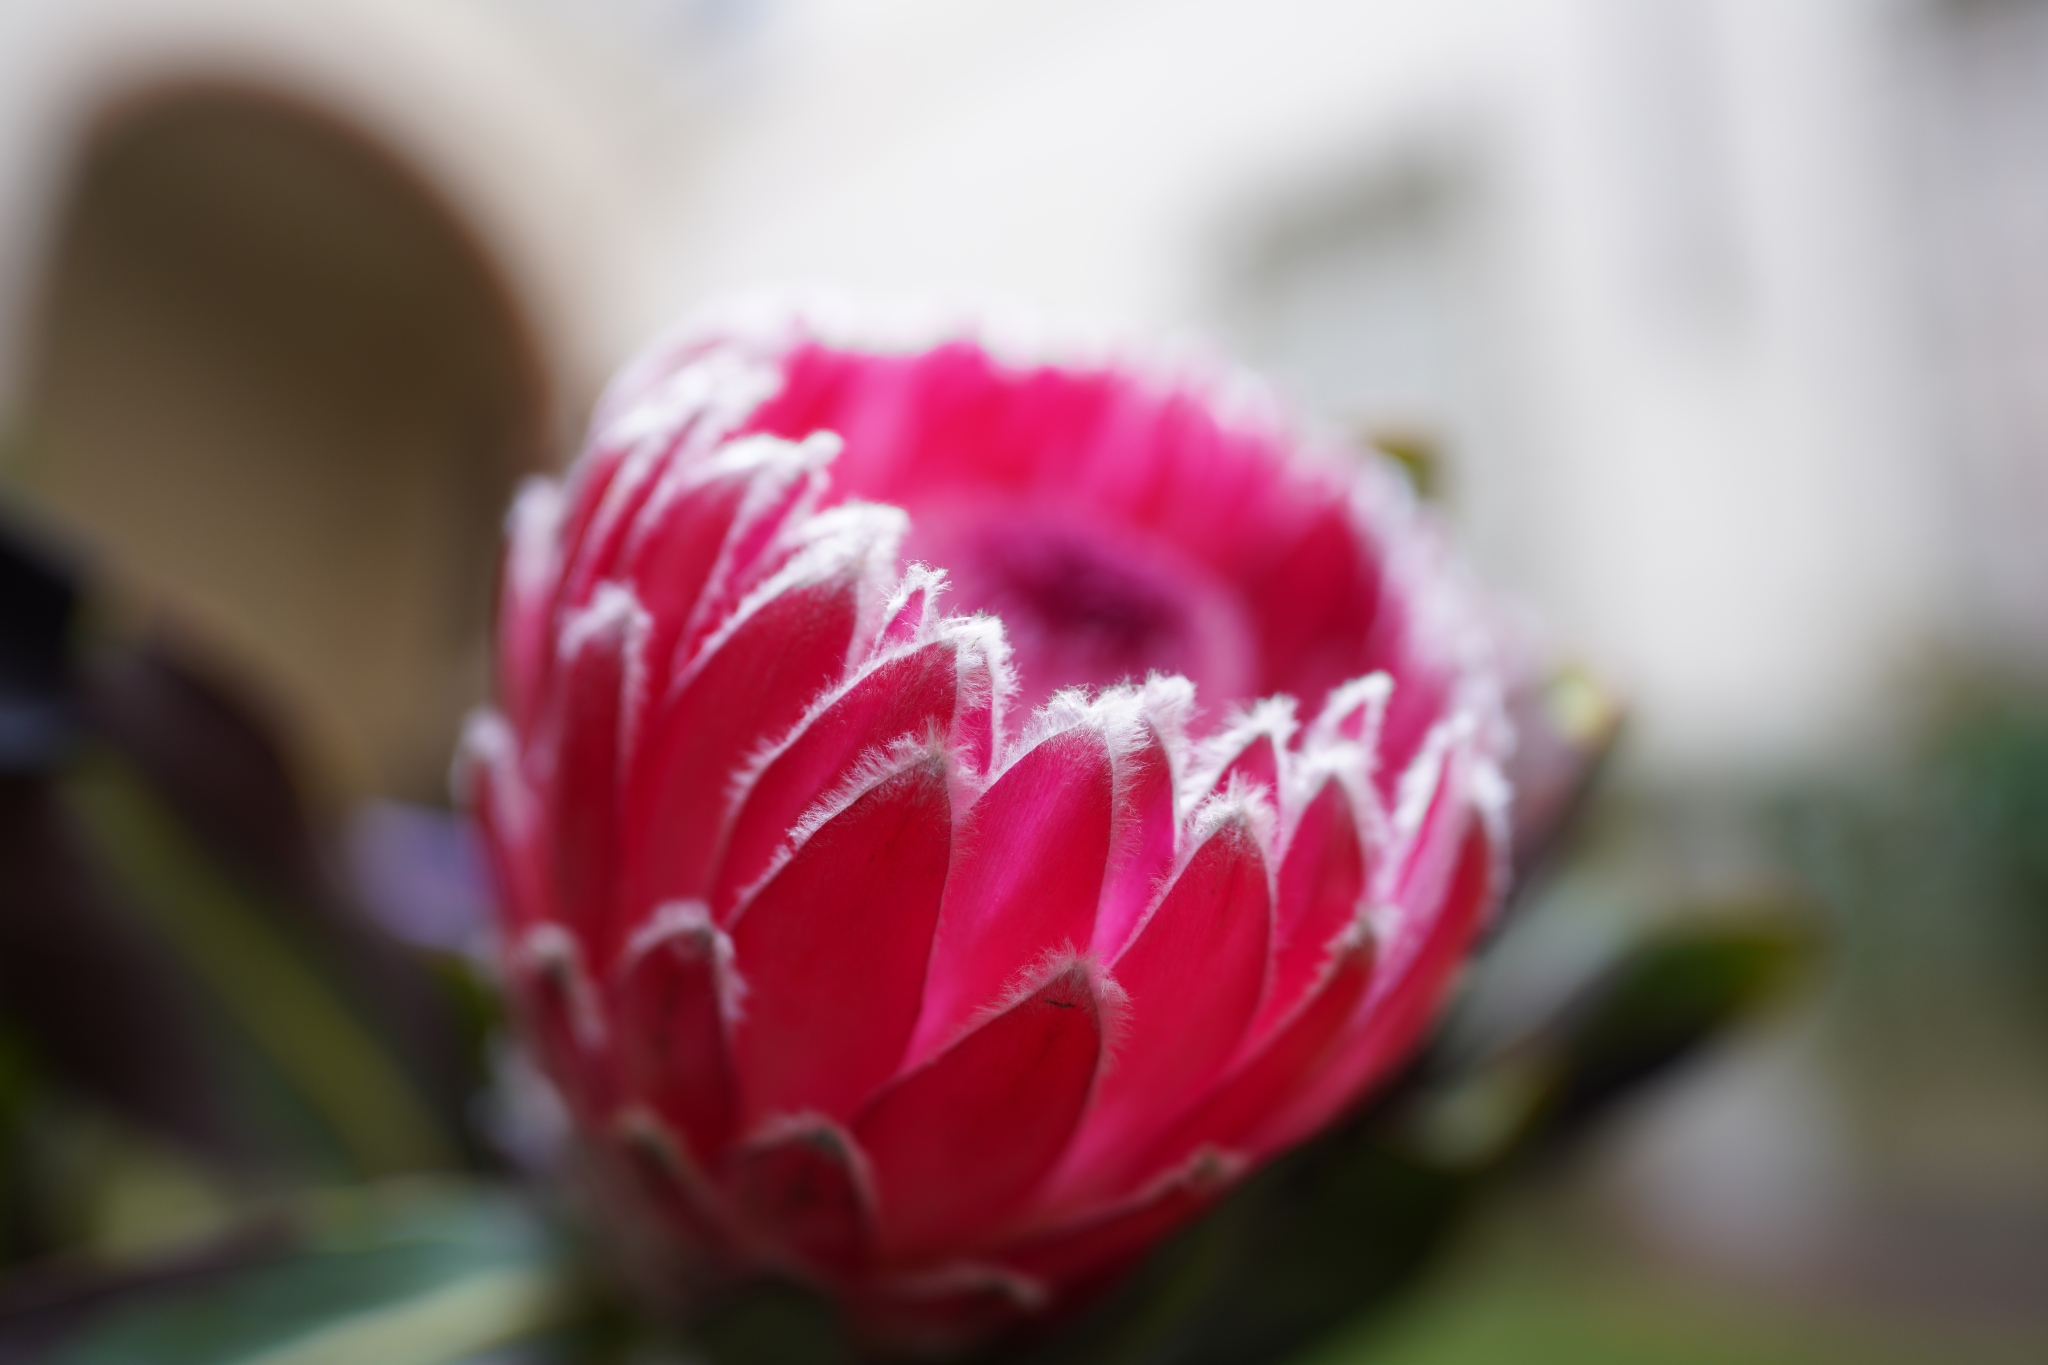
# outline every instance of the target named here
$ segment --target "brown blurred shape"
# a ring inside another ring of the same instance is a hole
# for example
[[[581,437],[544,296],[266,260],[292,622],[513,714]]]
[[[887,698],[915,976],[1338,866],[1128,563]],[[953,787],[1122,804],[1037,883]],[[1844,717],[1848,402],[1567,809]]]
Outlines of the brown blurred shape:
[[[184,86],[125,104],[105,117],[80,158],[43,300],[40,350],[28,390],[26,487],[110,559],[121,576],[168,601],[292,712],[326,778],[348,795],[371,791],[438,798],[461,711],[482,694],[484,645],[497,521],[517,474],[539,465],[547,399],[525,321],[485,251],[426,184],[370,139],[302,105],[250,89]]]

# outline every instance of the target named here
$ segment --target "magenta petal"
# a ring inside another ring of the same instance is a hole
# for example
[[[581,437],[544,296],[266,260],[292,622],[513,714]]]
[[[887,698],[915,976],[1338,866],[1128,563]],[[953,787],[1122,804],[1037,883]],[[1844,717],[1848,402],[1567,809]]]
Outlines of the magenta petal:
[[[1253,609],[1267,670],[1263,690],[1285,689],[1300,697],[1312,698],[1370,669],[1377,658],[1365,646],[1381,608],[1381,573],[1358,542],[1349,510],[1341,500],[1335,500],[1316,515],[1282,559],[1253,591]]]
[[[840,674],[853,635],[857,608],[855,580],[847,573],[769,598],[710,655],[655,718],[635,775],[628,849],[638,879],[629,886],[629,903],[643,913],[665,901],[703,898],[712,854],[726,819],[732,780],[752,752],[793,726],[811,701]]]
[[[501,920],[515,937],[551,916],[550,881],[542,849],[548,834],[538,803],[521,770],[516,736],[502,716],[486,712],[473,718],[466,729],[456,777],[476,822]]]
[[[1309,997],[1243,1062],[1161,1148],[1156,1150],[1148,1165],[1166,1168],[1202,1147],[1237,1148],[1313,1076],[1352,1017],[1371,980],[1373,954],[1369,939],[1340,950]]]
[[[898,647],[911,643],[915,638],[926,609],[926,589],[920,588],[912,592],[898,608],[885,622],[877,638],[877,647],[885,649]]]
[[[1104,960],[1113,958],[1125,945],[1171,869],[1175,854],[1176,816],[1173,769],[1164,742],[1156,729],[1148,725],[1143,744],[1119,760],[1115,845],[1095,927],[1093,951]]]
[[[1271,909],[1267,874],[1256,836],[1241,812],[1227,813],[1111,968],[1129,1001],[1113,1064],[1056,1183],[1066,1199],[1093,1198],[1129,1149],[1147,1144],[1184,1113],[1235,1053],[1264,986]]]
[[[917,1015],[951,844],[951,811],[943,756],[921,753],[819,827],[751,901],[742,906],[732,928],[737,969],[748,994],[734,1037],[746,1125],[769,1115],[814,1111],[842,1119],[895,1070]]]
[[[1217,784],[1217,790],[1226,790],[1233,778],[1263,788],[1269,792],[1277,792],[1279,784],[1278,773],[1279,760],[1271,736],[1262,734],[1255,737],[1225,768]]]
[[[1353,922],[1367,887],[1367,864],[1351,799],[1337,779],[1329,779],[1303,811],[1279,870],[1276,908],[1273,976],[1253,1031],[1255,1036],[1274,1026],[1292,1010],[1325,969],[1333,940]]]
[[[587,605],[601,584],[615,579],[618,563],[638,513],[654,490],[664,464],[659,446],[645,446],[625,452],[600,484],[571,490],[570,528],[576,526],[578,518],[587,518],[568,542],[575,550],[563,567],[557,612],[565,615]]]
[[[651,1207],[656,1217],[682,1231],[688,1240],[703,1248],[721,1247],[726,1239],[720,1197],[687,1147],[657,1114],[633,1107],[622,1115],[615,1129],[619,1152],[635,1186],[638,1199]]]
[[[933,948],[931,979],[912,1050],[913,1058],[924,1058],[946,1043],[977,1012],[1004,994],[1019,973],[1050,951],[1077,952],[1091,942],[1110,841],[1114,782],[1109,746],[1094,726],[1078,725],[1041,742],[1000,777],[965,816]]]
[[[542,720],[553,751],[546,797],[553,831],[552,855],[555,913],[578,934],[596,967],[609,962],[617,940],[619,769],[633,668],[645,635],[645,617],[629,594],[614,587],[575,617],[561,652],[550,710]]]
[[[883,625],[877,634],[874,649],[878,655],[908,646],[917,641],[935,612],[936,601],[944,585],[944,575],[921,565],[911,565],[884,615]]]
[[[883,1214],[884,1249],[894,1257],[915,1257],[994,1224],[1015,1209],[1059,1159],[1086,1102],[1102,1055],[1103,1011],[1096,984],[1087,965],[1077,961],[1060,970],[1044,984],[878,1094],[854,1124],[854,1132],[869,1156]]]
[[[816,715],[764,769],[742,798],[715,878],[712,903],[721,916],[729,912],[737,896],[761,876],[804,812],[839,786],[867,753],[886,749],[890,742],[906,735],[945,734],[951,724],[957,691],[957,653],[950,643],[933,643],[875,667]]]
[[[530,479],[523,485],[507,521],[505,553],[500,583],[497,622],[498,691],[501,705],[516,730],[524,734],[532,728],[554,648],[551,630],[559,544],[556,539],[563,510],[560,487],[544,479]]]
[[[963,634],[958,712],[952,733],[957,754],[974,774],[988,774],[995,762],[998,746],[1003,740],[1004,711],[1013,684],[1009,673],[1007,647],[999,623],[983,619],[960,624]]]
[[[727,1190],[745,1235],[756,1244],[756,1254],[796,1270],[837,1276],[859,1270],[871,1257],[874,1239],[873,1199],[857,1144],[837,1126],[815,1118],[789,1121],[734,1151],[726,1175]]]
[[[645,510],[641,524],[625,551],[624,572],[656,621],[649,654],[661,676],[655,682],[664,691],[678,641],[718,563],[749,486],[743,474],[701,480],[696,486],[660,492]]]
[[[808,446],[773,448],[753,475],[713,576],[706,584],[676,644],[673,665],[678,672],[689,666],[743,603],[747,595],[770,578],[797,548],[785,531],[816,501],[824,485],[817,450]]]
[[[1137,1193],[1095,1209],[1054,1228],[1042,1230],[999,1251],[996,1259],[1022,1273],[1057,1284],[1085,1287],[1126,1267],[1156,1242],[1210,1206],[1242,1170],[1243,1161],[1222,1153],[1208,1150],[1194,1155],[1182,1168],[1156,1180]]]
[[[570,552],[570,559],[578,552],[590,533],[612,483],[626,463],[630,448],[624,444],[597,442],[578,460],[561,486],[561,506],[558,518],[558,544]],[[557,577],[566,578],[569,568],[568,562],[556,564]]]
[[[1334,1055],[1298,1096],[1263,1122],[1251,1145],[1254,1152],[1269,1152],[1292,1143],[1326,1123],[1407,1054],[1435,1014],[1454,973],[1499,891],[1496,881],[1497,856],[1491,836],[1475,812],[1445,795],[1443,817],[1451,823],[1450,836],[1411,872],[1396,903],[1409,923],[1397,928],[1383,951],[1382,975]]]
[[[666,907],[631,946],[617,990],[615,1008],[619,1062],[625,1091],[685,1136],[699,1163],[714,1162],[730,1138],[735,1110],[735,1087],[724,1024],[734,1005],[729,959],[732,951],[699,903]]]
[[[1243,710],[1228,726],[1201,742],[1191,796],[1195,802],[1231,791],[1260,792],[1269,804],[1278,808],[1282,792],[1289,790],[1290,761],[1295,755],[1290,745],[1299,727],[1295,716],[1296,702],[1288,696],[1266,698]]]
[[[616,1104],[616,1085],[604,1022],[576,940],[558,925],[543,925],[529,932],[512,950],[509,974],[522,1019],[550,1075],[555,1079],[571,1112],[584,1124],[602,1122]]]

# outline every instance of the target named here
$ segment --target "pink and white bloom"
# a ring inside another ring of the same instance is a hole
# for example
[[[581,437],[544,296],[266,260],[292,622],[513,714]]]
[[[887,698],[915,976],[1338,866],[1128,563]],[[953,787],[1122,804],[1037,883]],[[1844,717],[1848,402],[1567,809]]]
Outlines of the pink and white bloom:
[[[792,1273],[829,1288],[874,1335],[924,1343],[964,1338],[1095,1289],[1249,1170],[1347,1112],[1414,1049],[1504,881],[1504,731],[1488,623],[1402,484],[1378,462],[1307,441],[1242,377],[1104,361],[1043,362],[966,331],[910,344],[786,311],[738,325],[704,325],[656,347],[616,380],[567,479],[530,483],[511,514],[498,628],[498,707],[471,727],[466,782],[494,864],[512,989],[527,1033],[585,1140],[697,1277]]]

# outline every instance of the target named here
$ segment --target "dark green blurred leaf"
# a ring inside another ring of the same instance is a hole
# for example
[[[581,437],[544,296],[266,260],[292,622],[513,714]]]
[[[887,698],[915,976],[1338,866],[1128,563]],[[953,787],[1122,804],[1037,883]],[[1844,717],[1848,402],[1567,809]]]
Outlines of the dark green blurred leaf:
[[[261,1264],[118,1303],[51,1357],[53,1365],[340,1365],[345,1361],[384,1365],[437,1365],[510,1343],[539,1339],[573,1322],[587,1301],[562,1251],[540,1224],[507,1198],[480,1192],[402,1192],[331,1200],[318,1214],[308,1249]]]
[[[223,1070],[209,1051],[198,1001],[176,969],[120,909],[89,860],[89,842],[57,785],[47,778],[0,778],[0,991],[0,1015],[11,1025],[21,1062],[38,1070],[37,1083],[77,1093],[146,1131],[227,1165],[248,1161],[253,1150],[237,1130]],[[25,1117],[30,1096],[17,1094],[16,1118]]]
[[[1738,918],[1710,919],[1668,931],[1641,944],[1611,969],[1578,1007],[1578,1017],[1565,1024],[1552,1122],[1581,1118],[1678,1061],[1782,990],[1810,962],[1815,944],[1811,933],[1789,909],[1767,906]]]
[[[358,1018],[276,927],[278,919],[251,890],[208,858],[146,785],[110,755],[81,765],[69,785],[72,797],[94,830],[98,849],[136,908],[336,1137],[359,1171],[374,1174],[450,1164],[455,1149],[405,1071],[384,1049],[374,1031]]]
[[[836,1309],[824,1296],[795,1284],[770,1280],[756,1285],[720,1307],[690,1333],[693,1347],[721,1365],[848,1365],[855,1358],[844,1336]]]

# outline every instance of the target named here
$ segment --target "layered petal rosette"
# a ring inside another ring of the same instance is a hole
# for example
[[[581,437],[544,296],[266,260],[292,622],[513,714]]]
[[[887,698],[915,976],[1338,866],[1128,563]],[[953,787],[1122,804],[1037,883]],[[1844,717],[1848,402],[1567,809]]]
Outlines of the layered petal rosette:
[[[793,312],[691,331],[656,348],[615,382],[567,479],[530,483],[511,515],[498,629],[498,708],[471,727],[466,782],[494,864],[513,993],[526,1032],[631,1223],[656,1227],[681,1276],[701,1285],[770,1270],[826,1286],[870,1333],[901,1343],[945,1342],[1086,1296],[1252,1168],[1349,1110],[1415,1046],[1502,884],[1504,730],[1487,623],[1398,479],[1375,461],[1303,439],[1254,383],[1202,369],[1036,359],[967,331],[913,344]]]

